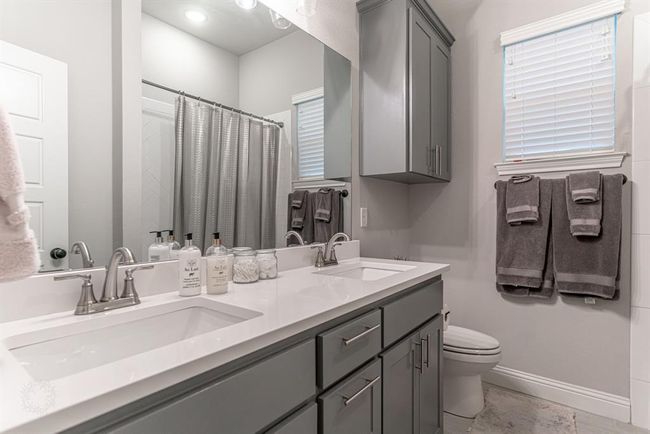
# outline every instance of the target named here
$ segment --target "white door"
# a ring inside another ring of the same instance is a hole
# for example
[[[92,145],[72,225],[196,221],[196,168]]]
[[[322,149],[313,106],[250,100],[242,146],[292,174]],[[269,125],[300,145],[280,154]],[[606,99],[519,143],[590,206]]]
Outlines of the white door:
[[[9,113],[12,126],[17,136],[26,182],[26,204],[31,212],[31,225],[39,243],[43,270],[67,268],[67,257],[58,260],[51,257],[50,252],[56,247],[68,251],[68,141],[67,96],[67,64],[5,42],[0,41],[0,102]]]

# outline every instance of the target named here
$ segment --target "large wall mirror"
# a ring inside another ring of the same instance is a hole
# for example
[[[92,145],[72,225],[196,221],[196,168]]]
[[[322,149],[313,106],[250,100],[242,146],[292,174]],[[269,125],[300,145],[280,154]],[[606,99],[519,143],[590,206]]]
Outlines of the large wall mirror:
[[[121,92],[125,72],[118,67],[127,40],[121,40],[124,23],[118,16],[120,10],[107,1],[31,0],[0,0],[0,102],[8,111],[18,139],[27,181],[26,199],[41,252],[43,272],[105,265],[115,246],[127,245],[140,261],[146,261],[156,231],[173,230],[178,240],[188,231],[203,250],[217,231],[226,247],[276,248],[296,244],[285,236],[289,229],[303,230],[296,222],[296,200],[307,190],[312,201],[305,220],[319,207],[332,212],[305,236],[305,242],[319,242],[335,231],[350,229],[351,98],[349,60],[256,0],[142,0],[139,21],[141,39],[140,94],[128,99]],[[122,109],[141,114],[141,140],[127,145],[122,139]],[[86,245],[94,262],[83,260]],[[308,13],[319,14],[315,1]]]

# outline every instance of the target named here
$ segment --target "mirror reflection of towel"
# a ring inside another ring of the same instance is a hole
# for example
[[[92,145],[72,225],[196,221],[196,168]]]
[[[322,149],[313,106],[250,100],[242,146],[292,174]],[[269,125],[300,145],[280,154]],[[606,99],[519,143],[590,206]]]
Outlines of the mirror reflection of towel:
[[[329,223],[331,219],[332,197],[335,191],[327,188],[319,189],[319,190],[316,194],[315,206],[314,219],[324,222]]]
[[[311,243],[313,240],[313,220],[310,196],[309,192],[306,190],[297,190],[288,194],[287,231],[293,230],[299,233],[307,244]],[[293,204],[301,203],[301,206],[297,208]]]
[[[318,193],[310,194],[310,201],[314,207],[313,228],[314,231],[313,242],[327,242],[335,233],[343,231],[343,208],[341,192],[331,189],[321,189]],[[320,208],[329,211],[329,219],[321,218],[316,218],[316,211],[319,203],[322,204],[325,202],[319,202],[322,196],[326,196],[329,201],[329,208],[324,207]]]

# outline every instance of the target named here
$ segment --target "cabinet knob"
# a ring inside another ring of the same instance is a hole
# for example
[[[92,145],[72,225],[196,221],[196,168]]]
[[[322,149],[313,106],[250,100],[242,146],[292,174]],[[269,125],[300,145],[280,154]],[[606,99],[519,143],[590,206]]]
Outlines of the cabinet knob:
[[[67,256],[67,252],[66,250],[62,248],[56,247],[57,248],[53,248],[50,252],[50,257],[53,259],[62,259],[66,257]]]

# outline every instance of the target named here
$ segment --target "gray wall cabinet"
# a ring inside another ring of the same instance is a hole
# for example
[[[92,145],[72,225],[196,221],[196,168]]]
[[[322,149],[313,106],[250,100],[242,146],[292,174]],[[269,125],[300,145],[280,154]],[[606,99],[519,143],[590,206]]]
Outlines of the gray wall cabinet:
[[[362,0],[357,4],[360,15],[361,109],[361,175],[382,178],[400,182],[415,183],[449,181],[451,157],[449,126],[450,120],[450,49],[454,38],[425,0]]]
[[[429,434],[442,432],[442,410],[440,372],[442,351],[441,316],[443,283],[439,276],[305,331],[286,340],[141,399],[69,429],[68,433],[91,433],[100,432],[150,434],[218,433],[223,434],[365,434],[398,433]]]

